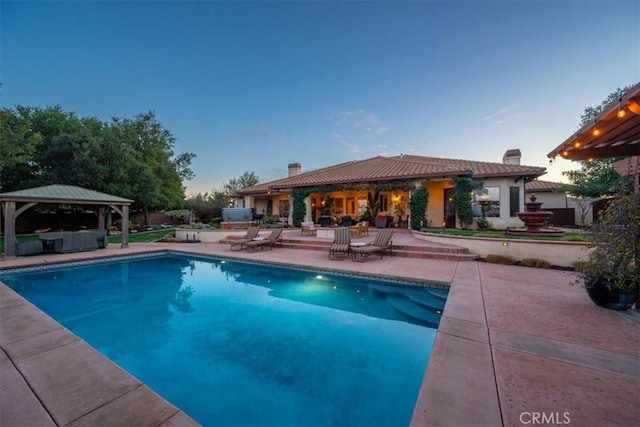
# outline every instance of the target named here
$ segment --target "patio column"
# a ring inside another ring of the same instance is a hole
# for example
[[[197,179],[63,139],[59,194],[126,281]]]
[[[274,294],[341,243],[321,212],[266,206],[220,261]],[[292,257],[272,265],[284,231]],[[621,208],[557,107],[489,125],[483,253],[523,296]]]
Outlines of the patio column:
[[[16,240],[15,231],[15,202],[11,201],[4,201],[3,204],[4,226],[4,231],[5,257],[10,258],[15,257],[15,244]]]
[[[304,221],[307,222],[312,220],[313,218],[312,210],[313,208],[311,204],[311,199],[310,195],[307,195],[304,200],[305,206],[305,217]]]

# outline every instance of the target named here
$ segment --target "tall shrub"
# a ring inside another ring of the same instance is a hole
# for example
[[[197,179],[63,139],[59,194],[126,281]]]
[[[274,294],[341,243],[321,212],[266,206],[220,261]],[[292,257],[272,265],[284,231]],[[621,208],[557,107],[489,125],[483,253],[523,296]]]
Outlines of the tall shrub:
[[[469,177],[459,177],[452,180],[455,185],[453,200],[454,211],[462,229],[467,229],[473,221],[472,200],[472,192],[483,187],[483,182],[475,181]]]
[[[409,203],[410,217],[410,227],[414,230],[419,230],[423,227],[423,222],[426,222],[426,212],[427,210],[429,193],[423,185],[418,188],[414,188],[411,192]]]
[[[309,191],[302,188],[294,188],[292,191],[293,204],[293,208],[292,215],[293,226],[299,227],[304,219],[306,212],[306,206],[304,200],[310,193]]]

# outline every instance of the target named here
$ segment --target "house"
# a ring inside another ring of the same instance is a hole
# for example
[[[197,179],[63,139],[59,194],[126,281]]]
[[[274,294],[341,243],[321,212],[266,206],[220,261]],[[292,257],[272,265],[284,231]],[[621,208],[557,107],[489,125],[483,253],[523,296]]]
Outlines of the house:
[[[473,209],[479,215],[486,216],[495,228],[524,225],[514,214],[524,208],[525,184],[547,172],[544,167],[520,165],[521,153],[519,149],[506,151],[501,163],[406,155],[386,157],[379,156],[363,160],[346,162],[303,173],[300,163],[290,163],[287,177],[238,190],[237,195],[243,199],[244,207],[254,208],[256,213],[269,216],[276,215],[292,224],[292,208],[295,203],[304,203],[305,216],[303,221],[313,221],[322,225],[323,215],[329,214],[333,224],[342,222],[346,218],[357,222],[366,210],[377,192],[378,214],[386,216],[385,226],[398,225],[408,227],[408,204],[413,189],[422,186],[429,192],[425,226],[455,228],[456,220],[452,202],[454,187],[452,180],[458,177],[468,177],[483,182],[483,188],[473,193]],[[296,201],[297,196],[303,200]]]

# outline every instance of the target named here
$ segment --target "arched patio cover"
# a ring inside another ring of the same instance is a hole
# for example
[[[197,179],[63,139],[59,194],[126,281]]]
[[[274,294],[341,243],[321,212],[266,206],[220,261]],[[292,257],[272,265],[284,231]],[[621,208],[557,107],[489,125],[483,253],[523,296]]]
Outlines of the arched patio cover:
[[[98,205],[98,229],[105,229],[104,221],[107,207],[116,210],[122,217],[122,248],[128,247],[129,229],[129,207],[133,200],[123,198],[75,186],[63,185],[50,185],[41,187],[4,193],[0,193],[0,199],[4,221],[5,257],[15,257],[15,222],[17,217],[26,210],[40,203],[70,204],[81,205]]]

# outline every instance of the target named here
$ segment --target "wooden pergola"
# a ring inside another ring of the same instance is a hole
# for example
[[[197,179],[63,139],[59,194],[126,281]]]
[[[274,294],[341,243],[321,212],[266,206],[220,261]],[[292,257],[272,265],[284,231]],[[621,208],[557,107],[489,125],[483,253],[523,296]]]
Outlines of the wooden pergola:
[[[640,155],[640,83],[637,83],[622,97],[607,108],[593,120],[587,123],[548,154],[549,158],[553,159],[558,156],[571,160],[589,160],[603,158],[634,156]]]
[[[40,203],[98,206],[98,229],[104,230],[107,208],[111,208],[120,214],[122,218],[122,248],[128,247],[129,231],[129,208],[133,200],[123,198],[79,187],[66,185],[50,185],[35,188],[4,193],[0,193],[0,200],[4,222],[5,257],[15,257],[15,244],[16,240],[15,227],[16,218],[23,212]]]
[[[620,157],[624,159],[616,163],[616,170],[622,175],[631,175],[634,179],[634,191],[640,194],[640,83],[637,83],[624,95],[602,112],[593,120],[583,126],[547,155],[552,160],[558,156],[571,160],[589,160]]]

